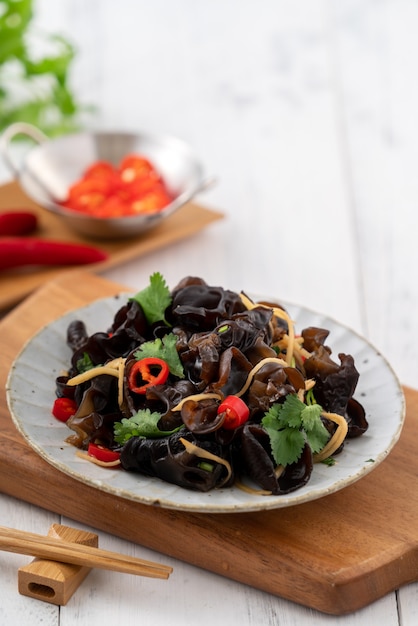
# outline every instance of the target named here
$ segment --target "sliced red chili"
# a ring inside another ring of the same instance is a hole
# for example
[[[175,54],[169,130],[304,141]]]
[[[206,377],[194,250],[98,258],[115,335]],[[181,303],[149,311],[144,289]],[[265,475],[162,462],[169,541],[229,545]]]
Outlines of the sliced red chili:
[[[149,191],[142,196],[132,201],[131,206],[133,213],[154,213],[160,211],[168,205],[173,200],[162,187],[158,187]]]
[[[108,161],[99,160],[90,165],[86,170],[84,174],[84,178],[108,178],[114,176],[114,166]]]
[[[87,213],[100,218],[108,218],[135,215],[139,213],[156,213],[172,202],[173,198],[170,194],[161,176],[150,161],[145,157],[137,155],[127,155],[121,162],[119,168],[106,161],[97,161],[86,169],[82,177],[73,183],[69,190],[67,199],[62,203],[66,208]]]
[[[55,418],[62,422],[66,422],[71,416],[75,414],[77,410],[77,406],[76,402],[72,399],[65,397],[61,397],[56,399],[53,405],[52,412]]]
[[[99,444],[89,443],[87,452],[89,456],[91,456],[102,462],[113,462],[119,460],[120,456],[120,453],[100,445]]]
[[[224,423],[223,421],[222,427],[228,430],[233,430],[237,428],[247,421],[249,417],[249,408],[242,399],[237,396],[231,395],[225,398],[218,407],[218,414],[225,413]]]
[[[123,181],[129,183],[136,179],[145,178],[150,178],[156,181],[160,178],[151,162],[147,158],[137,155],[127,155],[121,162],[119,170]]]
[[[157,385],[166,383],[169,373],[169,367],[165,360],[155,357],[149,357],[136,361],[132,366],[128,375],[128,385],[130,390],[139,394],[145,394],[148,388]]]

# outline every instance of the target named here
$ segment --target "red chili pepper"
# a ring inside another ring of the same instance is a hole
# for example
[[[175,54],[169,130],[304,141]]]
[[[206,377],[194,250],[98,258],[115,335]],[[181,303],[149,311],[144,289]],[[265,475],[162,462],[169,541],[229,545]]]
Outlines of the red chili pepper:
[[[151,163],[147,158],[138,155],[132,154],[124,157],[120,164],[119,170],[122,180],[127,183],[140,179],[149,179],[157,181],[161,179]]]
[[[135,362],[129,371],[128,380],[129,389],[134,392],[140,394],[145,394],[148,388],[160,384],[164,384],[168,377],[169,373],[169,366],[164,360],[156,357],[148,357]],[[141,384],[138,384],[138,380]]]
[[[66,208],[90,214],[100,218],[108,218],[159,212],[173,200],[161,176],[150,161],[144,157],[132,154],[122,159],[119,168],[105,161],[97,161],[87,168],[82,177],[70,187],[66,200],[62,203]]]
[[[96,263],[100,262],[106,259],[108,255],[103,251],[95,247],[79,244],[34,238],[16,237],[0,237],[0,270],[10,269],[10,268],[29,265],[76,265]]]
[[[76,402],[72,399],[65,397],[61,397],[56,399],[53,405],[52,412],[55,418],[62,422],[66,422],[71,416],[75,414],[77,410],[77,406]]]
[[[89,443],[87,453],[91,456],[102,462],[113,462],[119,460],[121,454],[118,452],[97,444]]]
[[[16,210],[14,211],[7,211],[0,213],[0,236],[7,236],[26,235],[32,232],[37,228],[38,220],[36,214],[25,210]]]
[[[225,418],[222,427],[228,430],[233,430],[237,428],[247,421],[249,417],[249,408],[242,399],[237,396],[231,395],[225,398],[218,407],[218,414],[225,413]]]

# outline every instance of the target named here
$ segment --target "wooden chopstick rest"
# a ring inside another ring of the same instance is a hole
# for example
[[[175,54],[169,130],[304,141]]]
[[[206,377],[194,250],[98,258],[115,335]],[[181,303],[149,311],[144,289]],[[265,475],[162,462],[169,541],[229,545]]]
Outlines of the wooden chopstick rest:
[[[18,589],[20,594],[58,605],[65,605],[92,569],[90,567],[39,558],[35,558],[32,562],[18,569]],[[98,536],[93,533],[54,523],[49,529],[48,536],[54,539],[98,548]]]
[[[172,571],[172,567],[118,553],[99,549],[97,545],[98,540],[96,535],[54,523],[46,537],[41,535],[0,526],[0,550],[30,555],[38,557],[27,566],[19,569],[19,593],[56,604],[64,605],[93,567],[155,578],[167,579]]]

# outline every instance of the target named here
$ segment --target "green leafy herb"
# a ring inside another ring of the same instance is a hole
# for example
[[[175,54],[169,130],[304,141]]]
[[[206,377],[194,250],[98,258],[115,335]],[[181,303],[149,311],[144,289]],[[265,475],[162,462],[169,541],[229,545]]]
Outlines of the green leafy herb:
[[[279,465],[288,465],[297,461],[301,456],[306,440],[309,444],[313,453],[319,452],[324,446],[329,438],[329,434],[320,418],[322,407],[317,404],[308,406],[304,403],[294,394],[289,394],[283,403],[273,405],[262,420],[262,424],[268,433],[274,460]]]
[[[132,299],[137,301],[141,305],[148,323],[152,324],[159,321],[163,321],[167,323],[165,319],[165,311],[171,302],[171,296],[170,291],[163,276],[159,272],[155,272],[150,278],[150,284],[141,291],[136,294]]]
[[[77,370],[80,374],[85,372],[88,371],[94,367],[94,365],[88,353],[86,352],[85,351],[82,358],[78,359],[77,362],[76,366]]]
[[[157,438],[169,435],[179,430],[183,426],[169,431],[161,431],[158,427],[158,423],[161,417],[161,414],[157,412],[151,412],[150,409],[139,410],[132,418],[122,418],[121,422],[115,422],[114,427],[114,431],[115,441],[122,445],[128,441],[131,437],[135,436],[151,438]]]
[[[35,125],[49,135],[56,135],[75,130],[80,127],[79,116],[82,111],[88,111],[87,107],[82,107],[77,101],[69,85],[69,72],[75,56],[75,50],[71,43],[61,36],[54,34],[36,33],[31,24],[33,17],[34,0],[2,0],[0,4],[0,31],[1,35],[0,56],[0,128],[4,128],[15,122],[27,122]]]
[[[156,357],[164,360],[167,364],[172,374],[180,378],[184,377],[184,373],[183,366],[176,348],[177,340],[177,335],[170,333],[161,338],[163,339],[158,338],[153,341],[146,342],[141,345],[134,355],[137,360],[150,357]]]
[[[328,466],[334,466],[336,463],[335,459],[333,457],[329,457],[327,458],[322,460],[321,463]]]

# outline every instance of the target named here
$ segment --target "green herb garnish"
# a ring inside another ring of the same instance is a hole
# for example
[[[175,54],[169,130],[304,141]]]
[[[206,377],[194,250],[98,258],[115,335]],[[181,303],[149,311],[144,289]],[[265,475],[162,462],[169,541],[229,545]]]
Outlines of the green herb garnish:
[[[262,424],[268,433],[274,460],[279,465],[285,466],[295,462],[300,458],[306,441],[310,444],[313,454],[319,452],[329,439],[329,434],[322,422],[320,416],[323,408],[317,404],[308,406],[304,403],[294,394],[289,394],[283,403],[273,405],[262,420]]]
[[[335,459],[333,457],[329,457],[327,458],[322,460],[321,463],[328,466],[334,466],[336,463]]]
[[[0,54],[0,127],[4,128],[15,122],[25,122],[33,124],[49,135],[57,135],[76,130],[80,127],[79,114],[87,109],[78,103],[69,85],[69,77],[71,66],[75,56],[75,50],[72,44],[63,37],[55,34],[42,33],[37,38],[39,51],[35,54],[33,42],[36,32],[32,25],[34,0],[2,0],[0,14],[0,31],[1,35]]]
[[[136,300],[141,306],[149,325],[159,321],[167,322],[165,319],[165,312],[171,301],[171,294],[164,278],[159,272],[155,272],[150,278],[150,284],[145,288],[132,297],[132,300]]]
[[[161,414],[157,412],[152,412],[148,409],[138,411],[132,418],[124,418],[119,422],[115,422],[114,427],[114,437],[116,442],[122,445],[128,441],[131,437],[136,436],[147,438],[157,438],[167,436],[176,432],[183,426],[177,428],[170,431],[161,431],[158,427],[158,423],[161,418]]]
[[[177,336],[171,332],[161,339],[157,337],[154,341],[144,342],[134,354],[135,358],[138,360],[151,357],[156,357],[164,360],[167,364],[172,374],[180,378],[183,378],[184,374],[183,366],[176,348]]]
[[[88,371],[94,367],[95,367],[88,353],[86,351],[83,355],[83,357],[77,360],[76,368],[77,370],[80,374],[85,372]]]

